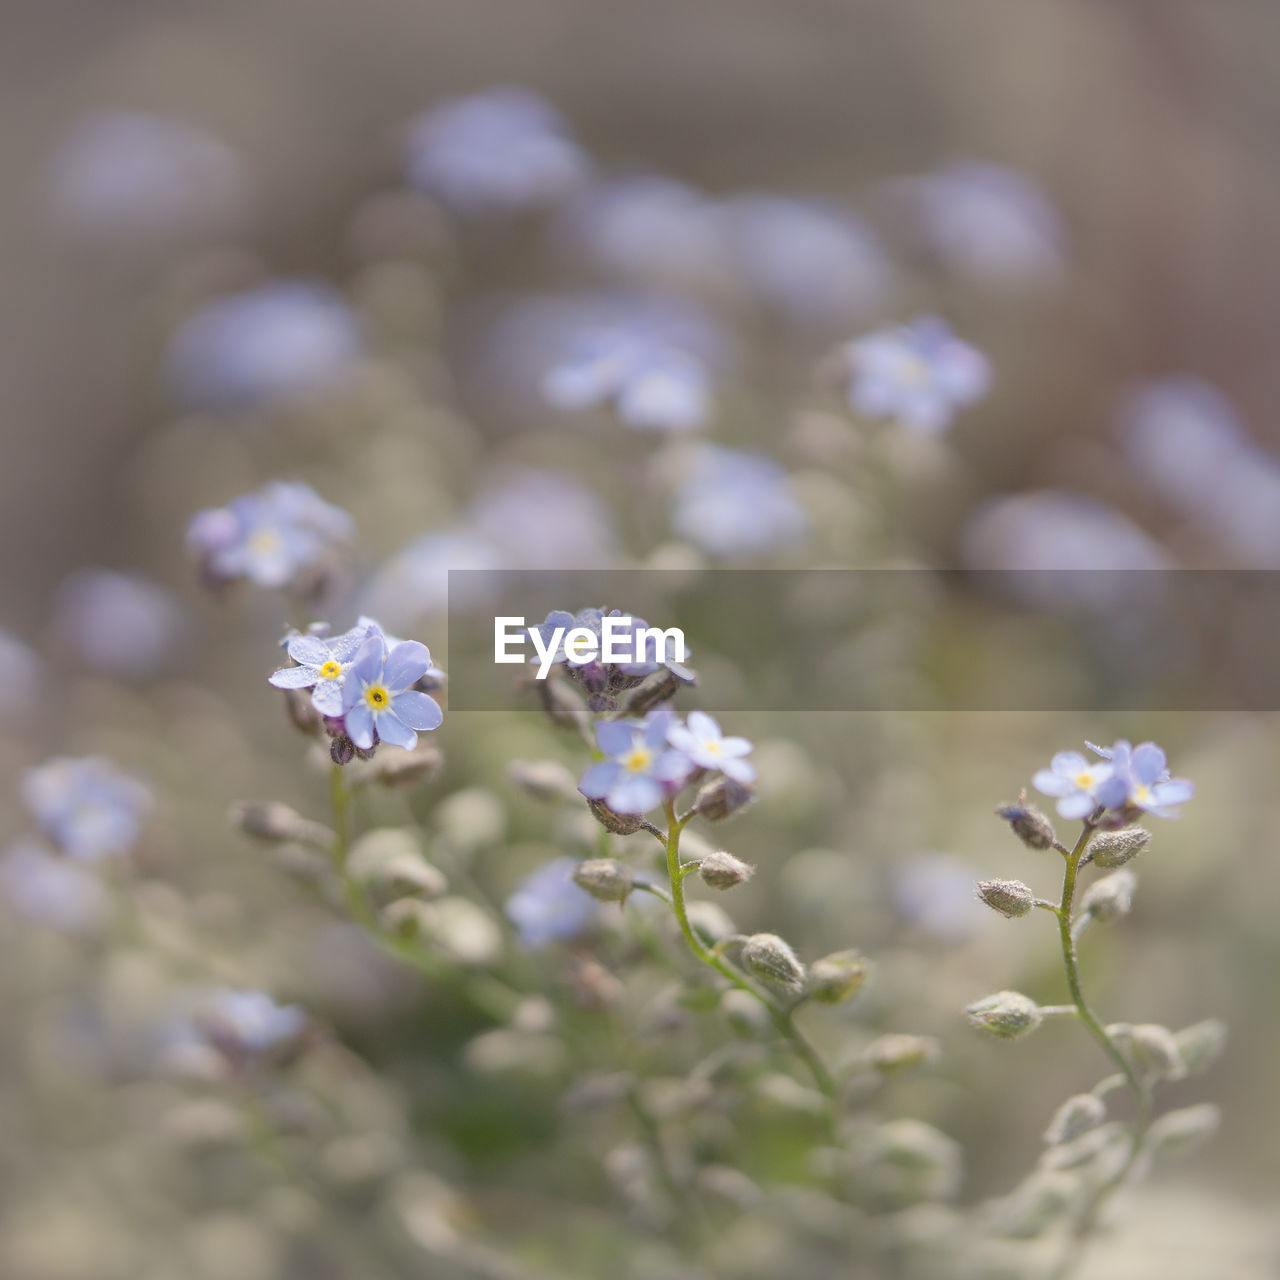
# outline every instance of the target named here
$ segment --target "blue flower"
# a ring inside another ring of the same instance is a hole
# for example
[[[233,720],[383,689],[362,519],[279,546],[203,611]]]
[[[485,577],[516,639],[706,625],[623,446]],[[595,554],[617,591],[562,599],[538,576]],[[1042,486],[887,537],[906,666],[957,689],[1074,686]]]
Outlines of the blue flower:
[[[214,582],[244,579],[269,590],[295,587],[329,567],[354,534],[353,522],[343,510],[323,501],[308,485],[294,482],[274,482],[255,492],[235,498],[227,507],[199,512],[192,518],[187,531],[187,547],[197,559],[205,576]]]
[[[412,687],[433,669],[427,647],[415,641],[403,641],[390,646],[379,633],[364,640],[345,674],[342,695],[345,729],[355,746],[362,750],[372,749],[376,739],[410,750],[417,746],[417,731],[433,730],[441,724],[444,713],[432,697]]]
[[[638,429],[685,431],[703,425],[709,416],[711,389],[706,367],[693,356],[650,335],[619,329],[607,329],[585,336],[573,347],[565,360],[551,368],[543,379],[543,393],[556,408],[575,411],[606,404],[612,405],[623,424]]]
[[[91,861],[126,852],[135,844],[140,832],[142,819],[152,806],[151,794],[140,782],[118,771],[103,759],[89,758],[55,758],[23,775],[22,790],[25,801],[43,830],[67,855],[78,860]]]
[[[280,1005],[271,996],[259,990],[218,989],[210,993],[204,1004],[200,1021],[209,1041],[230,1057],[261,1057],[273,1049],[297,1038],[307,1025],[306,1014],[297,1005]]]
[[[312,704],[324,716],[337,717],[343,714],[343,688],[348,670],[362,644],[372,634],[381,634],[375,622],[362,618],[360,624],[339,636],[327,637],[315,633],[304,634],[294,633],[286,637],[286,650],[297,665],[278,669],[269,679],[269,683],[280,689],[312,689]]]
[[[585,154],[570,135],[559,114],[541,98],[518,89],[497,89],[481,94],[444,101],[420,115],[411,125],[407,147],[408,178],[412,186],[463,214],[504,214],[545,207],[557,202],[583,179],[589,166]]]
[[[1032,778],[1033,785],[1043,794],[1057,799],[1057,812],[1066,819],[1084,819],[1098,807],[1113,808],[1124,803],[1126,786],[1110,763],[1088,761],[1080,752],[1069,751],[1058,753],[1053,757],[1050,768],[1037,771]]]
[[[0,892],[22,916],[70,933],[89,932],[97,926],[105,914],[107,903],[106,891],[98,878],[78,865],[53,855],[34,842],[22,842],[9,849],[0,860]]]
[[[755,555],[792,546],[804,537],[808,523],[804,512],[789,487],[788,473],[776,461],[762,455],[708,444],[699,448],[689,461],[673,500],[672,523],[676,533],[709,554],[728,558]]]
[[[601,800],[611,809],[620,814],[642,815],[654,809],[683,784],[693,768],[688,755],[668,745],[667,735],[673,716],[668,708],[658,708],[642,723],[623,721],[603,721],[597,725],[597,745],[606,758],[588,768],[580,781],[579,791],[589,799]]]
[[[46,678],[43,660],[36,652],[8,630],[0,627],[0,718],[17,718],[39,707]]]
[[[183,637],[185,626],[184,612],[171,592],[144,577],[102,569],[79,569],[57,588],[53,626],[60,642],[90,670],[124,679],[140,679],[161,671]]]
[[[334,388],[349,376],[363,353],[364,343],[358,321],[340,293],[331,287],[302,281],[279,281],[210,303],[181,326],[167,355],[169,377],[182,404],[194,409],[237,410],[297,398]]]
[[[685,724],[671,723],[667,732],[668,742],[697,766],[705,769],[716,770],[741,783],[748,784],[755,780],[756,768],[743,758],[751,752],[752,744],[744,737],[724,737],[717,722],[707,713],[695,710],[689,713]]]
[[[990,364],[981,352],[956,338],[945,322],[933,317],[921,317],[902,327],[881,331],[849,343],[844,351],[852,373],[848,394],[849,405],[857,412],[873,418],[884,419],[933,435],[948,428],[957,409],[978,400],[986,391],[990,381]]]
[[[573,874],[579,860],[565,856],[544,864],[524,878],[506,903],[505,912],[515,927],[521,944],[529,949],[540,949],[552,942],[572,939],[588,928],[599,913],[599,903],[573,881]]]
[[[1108,761],[1113,771],[1116,794],[1108,798],[1107,808],[1119,808],[1128,805],[1160,817],[1178,817],[1178,806],[1193,798],[1195,787],[1190,780],[1171,777],[1165,751],[1151,740],[1134,747],[1126,740],[1119,740],[1110,749],[1088,744],[1093,751]]]

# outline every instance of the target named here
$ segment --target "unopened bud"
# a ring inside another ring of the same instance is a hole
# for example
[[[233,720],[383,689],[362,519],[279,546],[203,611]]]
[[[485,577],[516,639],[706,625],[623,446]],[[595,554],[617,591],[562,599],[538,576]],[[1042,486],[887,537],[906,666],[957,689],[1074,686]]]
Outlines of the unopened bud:
[[[434,775],[443,763],[443,755],[436,747],[423,743],[412,750],[380,753],[357,771],[353,771],[351,786],[358,787],[375,784],[390,788],[405,787],[424,781]]]
[[[377,828],[360,837],[352,847],[345,865],[346,874],[356,883],[380,892],[383,896],[433,898],[445,893],[447,887],[446,879],[439,869],[422,858],[417,837],[409,830],[393,828]]]
[[[756,996],[738,988],[733,988],[725,992],[720,1002],[720,1009],[732,1029],[739,1035],[750,1040],[769,1034],[772,1026],[768,1009]]]
[[[576,799],[578,795],[576,780],[570,770],[560,762],[545,760],[515,760],[508,767],[508,774],[514,782],[535,798],[543,800],[566,799]]]
[[[1027,847],[1037,850],[1043,850],[1053,847],[1057,838],[1052,822],[1042,811],[1027,801],[1026,792],[1022,790],[1016,803],[1000,805],[994,812],[1009,823],[1014,833]]]
[[[879,1037],[866,1049],[866,1060],[876,1070],[885,1074],[897,1072],[928,1064],[936,1060],[940,1053],[940,1047],[936,1038],[902,1033],[894,1033]]]
[[[1122,918],[1130,912],[1137,879],[1132,871],[1121,869],[1101,878],[1090,885],[1081,902],[1081,910],[1102,922],[1109,922]]]
[[[669,668],[664,667],[646,678],[628,693],[619,715],[634,718],[643,717],[652,708],[671,699],[674,695],[691,682],[678,675]]]
[[[304,818],[288,806],[278,802],[237,804],[231,809],[230,818],[231,824],[252,837],[268,843],[296,843],[323,850],[332,849],[334,841],[333,831],[322,825]]]
[[[283,690],[286,713],[291,723],[301,732],[309,736],[317,736],[323,728],[323,717],[315,710],[309,689]]]
[[[980,899],[992,909],[1009,918],[1015,918],[1027,915],[1032,910],[1035,900],[1033,892],[1025,883],[1014,880],[995,879],[978,882],[978,891]]]
[[[803,990],[805,978],[805,969],[788,943],[777,935],[762,933],[750,936],[745,943],[741,954],[742,962],[747,971],[767,985],[798,996]]]
[[[1088,847],[1088,857],[1095,865],[1105,868],[1116,868],[1122,866],[1143,850],[1151,839],[1151,833],[1143,827],[1131,826],[1116,830],[1099,832],[1093,838]]]
[[[1220,1109],[1213,1103],[1203,1103],[1168,1112],[1156,1119],[1148,1132],[1147,1141],[1150,1149],[1168,1154],[1182,1153],[1199,1145],[1213,1135],[1219,1127],[1221,1116]]]
[[[632,890],[634,883],[631,870],[615,859],[603,858],[583,861],[574,869],[573,879],[576,884],[597,899],[604,902],[624,901]]]
[[[585,704],[581,698],[564,679],[552,678],[544,680],[532,681],[539,695],[544,710],[554,724],[562,728],[576,729],[593,738],[591,717]]]
[[[344,766],[350,763],[356,755],[356,749],[352,740],[344,733],[336,733],[331,737],[329,750],[332,762],[337,765]]]
[[[1128,1041],[1132,1058],[1143,1073],[1152,1078],[1162,1080],[1177,1080],[1186,1077],[1187,1071],[1174,1036],[1167,1028],[1158,1024],[1140,1024],[1131,1027],[1128,1032]]]
[[[753,789],[728,777],[721,776],[706,784],[698,791],[695,806],[696,812],[710,821],[722,821],[750,804],[755,799]]]
[[[1175,1033],[1174,1040],[1187,1074],[1194,1075],[1206,1070],[1220,1055],[1225,1045],[1227,1034],[1226,1025],[1218,1019],[1207,1019]]]
[[[592,813],[605,829],[614,834],[623,835],[633,834],[641,829],[644,823],[643,817],[617,813],[601,800],[588,799],[588,805]]]
[[[1068,1098],[1055,1112],[1044,1135],[1045,1143],[1055,1146],[1070,1142],[1104,1123],[1106,1119],[1106,1106],[1102,1099],[1093,1094],[1079,1094]]]
[[[966,1010],[970,1023],[976,1028],[1002,1038],[1017,1038],[1034,1030],[1040,1025],[1043,1015],[1035,1002],[1021,993],[1010,991],[1000,991],[969,1005]]]
[[[864,985],[869,969],[868,960],[855,950],[845,950],[828,955],[814,962],[809,971],[808,992],[811,998],[821,1003],[838,1004],[852,998]]]
[[[754,867],[726,851],[721,850],[709,853],[700,861],[699,874],[704,883],[709,887],[720,890],[727,890],[745,882],[754,874]]]

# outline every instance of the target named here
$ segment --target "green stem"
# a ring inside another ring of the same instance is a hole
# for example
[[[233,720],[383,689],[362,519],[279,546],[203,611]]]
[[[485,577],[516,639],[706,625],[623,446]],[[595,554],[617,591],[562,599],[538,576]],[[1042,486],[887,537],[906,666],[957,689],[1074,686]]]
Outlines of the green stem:
[[[809,1070],[818,1088],[831,1101],[833,1122],[835,1117],[836,1085],[829,1072],[812,1046],[795,1025],[791,1010],[782,1008],[719,955],[705,946],[690,924],[684,893],[685,870],[680,863],[679,842],[684,824],[689,820],[687,816],[682,820],[677,818],[672,805],[669,801],[666,807],[668,830],[664,840],[673,911],[689,948],[700,961],[716,971],[738,988],[753,996],[767,1009],[776,1028]]]

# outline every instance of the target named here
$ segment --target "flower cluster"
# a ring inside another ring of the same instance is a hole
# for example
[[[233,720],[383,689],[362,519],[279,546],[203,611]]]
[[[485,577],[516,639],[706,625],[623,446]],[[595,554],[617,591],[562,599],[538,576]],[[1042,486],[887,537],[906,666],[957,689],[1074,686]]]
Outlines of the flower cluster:
[[[1155,742],[1142,742],[1136,747],[1121,739],[1109,748],[1086,744],[1100,759],[1091,762],[1079,752],[1068,751],[1055,754],[1048,769],[1039,770],[1033,777],[1033,784],[1041,793],[1057,800],[1057,810],[1063,818],[1074,819],[1092,818],[1093,825],[1100,825],[1105,817],[1111,826],[1135,819],[1142,811],[1161,817],[1177,817],[1179,806],[1194,796],[1194,785],[1189,780],[1171,777],[1164,751]]]
[[[336,763],[346,763],[357,752],[367,756],[381,741],[412,751],[417,745],[417,732],[437,729],[444,718],[439,704],[420,685],[436,689],[445,674],[433,665],[426,645],[389,637],[375,620],[362,616],[355,627],[333,638],[315,631],[288,634],[283,642],[294,665],[278,669],[268,682],[283,690],[311,690],[311,706],[317,712],[330,739],[331,754]]]
[[[187,548],[196,559],[204,578],[211,586],[242,579],[265,589],[311,592],[318,588],[337,564],[341,553],[354,536],[354,526],[348,514],[320,498],[309,486],[296,482],[272,482],[257,491],[234,498],[226,507],[201,511],[192,518],[187,529]]]

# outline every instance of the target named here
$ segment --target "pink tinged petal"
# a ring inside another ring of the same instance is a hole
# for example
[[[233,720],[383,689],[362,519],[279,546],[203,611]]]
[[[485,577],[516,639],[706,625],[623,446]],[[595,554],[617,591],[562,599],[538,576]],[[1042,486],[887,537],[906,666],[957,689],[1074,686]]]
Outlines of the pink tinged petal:
[[[431,665],[430,653],[426,646],[416,641],[404,641],[394,646],[387,657],[383,671],[383,679],[391,690],[408,689],[426,674]]]
[[[443,713],[438,703],[432,697],[420,692],[411,690],[396,695],[393,699],[391,708],[394,715],[414,730],[429,731],[439,727],[443,719]]]
[[[269,683],[273,686],[280,689],[300,689],[309,687],[315,684],[319,678],[318,672],[312,667],[300,666],[278,669],[269,679]]]
[[[373,746],[374,717],[365,703],[359,702],[347,710],[344,721],[346,732],[356,746],[361,749],[368,750]]]
[[[1043,794],[1052,797],[1059,797],[1067,795],[1076,790],[1075,784],[1068,778],[1051,770],[1041,769],[1032,776],[1032,785]]]
[[[1082,819],[1092,812],[1096,805],[1094,798],[1084,791],[1078,791],[1058,801],[1057,811],[1064,819]]]
[[[578,790],[589,799],[603,799],[620,776],[622,772],[621,766],[611,760],[605,760],[590,766],[583,775]]]
[[[291,638],[286,649],[289,655],[297,663],[320,666],[332,657],[330,646],[316,636],[310,635],[298,635]]]
[[[625,814],[642,815],[656,807],[663,801],[663,789],[660,783],[653,778],[643,775],[629,775],[621,778],[608,792],[605,802],[616,812]]]
[[[385,711],[376,716],[376,725],[379,737],[383,742],[409,750],[417,746],[417,733],[401,720],[394,711]]]
[[[722,755],[730,757],[740,757],[751,753],[753,749],[752,744],[747,738],[733,736],[720,740],[720,751]]]

